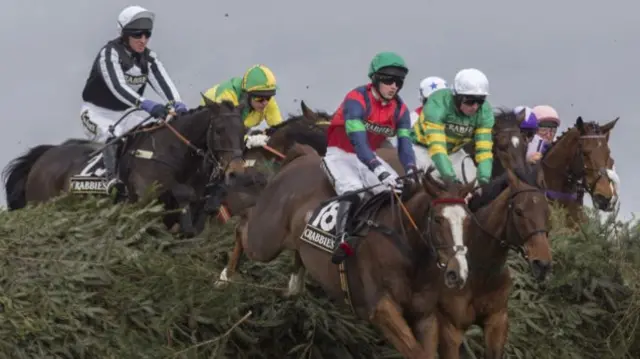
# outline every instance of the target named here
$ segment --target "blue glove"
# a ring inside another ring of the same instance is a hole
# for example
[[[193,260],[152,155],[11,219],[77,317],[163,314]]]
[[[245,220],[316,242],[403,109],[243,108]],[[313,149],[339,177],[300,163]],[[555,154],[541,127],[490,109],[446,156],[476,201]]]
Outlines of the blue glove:
[[[154,118],[161,119],[165,118],[168,114],[166,107],[151,100],[146,99],[141,103],[140,107]]]
[[[188,110],[185,104],[181,102],[177,101],[173,103],[173,107],[177,114],[178,113],[184,113],[188,111]]]

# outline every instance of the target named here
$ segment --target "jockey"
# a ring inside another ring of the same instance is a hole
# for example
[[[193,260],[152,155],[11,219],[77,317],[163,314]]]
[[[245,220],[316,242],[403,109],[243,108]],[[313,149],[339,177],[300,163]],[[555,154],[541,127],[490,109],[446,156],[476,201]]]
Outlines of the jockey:
[[[327,132],[328,147],[323,162],[323,167],[334,187],[337,195],[341,195],[367,188],[374,194],[389,188],[400,189],[401,185],[397,180],[398,174],[383,160],[375,152],[386,138],[397,134],[399,158],[407,174],[415,172],[415,158],[410,139],[410,125],[409,110],[398,94],[403,85],[408,69],[403,58],[394,52],[380,52],[371,60],[368,73],[371,83],[355,88],[348,93],[334,115]],[[353,202],[344,200],[340,202],[337,216],[338,222],[338,234],[341,239],[340,245],[336,247],[332,257],[332,262],[338,264],[353,251],[347,240],[346,228],[349,211]]]
[[[243,112],[244,125],[246,129],[250,129],[259,125],[264,119],[269,127],[282,123],[282,118],[279,107],[275,99],[276,91],[278,89],[275,76],[269,68],[263,65],[255,65],[246,71],[243,77],[234,77],[225,82],[214,86],[206,91],[203,95],[212,101],[219,102],[226,100],[231,101],[236,106],[242,103],[248,106]],[[204,105],[204,99],[202,99],[200,104]]]
[[[412,133],[414,137],[417,164],[419,169],[425,169],[434,164],[441,178],[452,180],[460,182],[460,177],[465,176],[462,172],[462,164],[467,155],[462,148],[466,143],[474,141],[476,150],[475,161],[477,165],[477,179],[480,184],[489,182],[492,171],[493,160],[492,149],[493,145],[492,136],[492,130],[495,121],[492,108],[486,98],[489,93],[489,85],[487,77],[480,71],[476,69],[463,69],[456,74],[452,90],[447,88],[438,90],[430,94],[429,100],[424,105],[418,121],[414,124]]]
[[[174,84],[156,54],[148,48],[147,44],[152,33],[155,16],[153,12],[138,6],[129,6],[122,10],[117,19],[119,37],[110,41],[101,49],[94,62],[82,94],[83,103],[81,111],[81,118],[87,134],[95,140],[107,142],[112,138],[123,134],[140,123],[146,117],[135,112],[128,115],[115,125],[130,109],[142,109],[154,118],[164,118],[169,114],[166,106],[142,97],[147,84],[150,83],[153,89],[179,113],[187,111]],[[123,191],[124,185],[117,175],[117,143],[104,148],[102,154],[106,172],[108,194],[112,189]]]
[[[526,156],[528,163],[534,163],[541,159],[542,146],[544,143],[539,135],[537,135],[538,125],[537,117],[531,108],[526,106],[519,106],[514,109],[514,114],[519,114],[524,110],[524,117],[520,125],[520,129],[528,144]]]
[[[531,162],[536,162],[541,159],[543,154],[549,147],[553,141],[560,123],[558,113],[551,106],[545,105],[540,105],[532,108],[532,114],[537,118],[538,124],[537,129],[528,146],[527,153],[527,159]]]
[[[447,84],[445,80],[439,77],[435,76],[430,76],[425,78],[420,82],[419,89],[419,100],[421,105],[414,110],[411,114],[411,125],[413,126],[419,117],[425,104],[427,101],[430,94],[439,89],[447,88]]]

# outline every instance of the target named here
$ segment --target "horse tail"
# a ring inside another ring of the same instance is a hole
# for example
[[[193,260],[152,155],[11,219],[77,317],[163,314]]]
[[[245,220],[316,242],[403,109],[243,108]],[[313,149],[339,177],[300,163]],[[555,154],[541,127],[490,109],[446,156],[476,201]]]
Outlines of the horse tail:
[[[283,159],[281,167],[283,167],[297,158],[303,156],[308,155],[312,155],[319,156],[318,152],[312,147],[304,144],[294,143],[286,153],[285,158]]]
[[[2,173],[2,177],[5,187],[7,204],[9,210],[14,210],[22,208],[26,206],[26,184],[28,176],[33,165],[44,153],[55,146],[53,145],[39,145],[31,149],[21,156],[14,159],[5,167]]]

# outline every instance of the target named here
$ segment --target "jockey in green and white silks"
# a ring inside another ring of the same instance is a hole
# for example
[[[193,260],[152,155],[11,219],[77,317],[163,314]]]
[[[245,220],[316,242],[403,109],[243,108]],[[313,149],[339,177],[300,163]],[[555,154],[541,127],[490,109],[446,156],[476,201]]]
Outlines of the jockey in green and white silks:
[[[493,159],[492,150],[493,146],[492,135],[492,129],[495,121],[492,107],[486,99],[489,87],[488,79],[482,72],[476,69],[463,69],[456,74],[452,89],[444,88],[431,93],[428,100],[425,104],[418,120],[413,127],[413,139],[417,165],[419,169],[425,169],[433,164],[436,168],[438,177],[461,182],[465,180],[469,182],[475,179],[481,184],[488,183],[492,172]],[[474,163],[462,149],[465,144],[472,141],[475,143],[477,170]]]

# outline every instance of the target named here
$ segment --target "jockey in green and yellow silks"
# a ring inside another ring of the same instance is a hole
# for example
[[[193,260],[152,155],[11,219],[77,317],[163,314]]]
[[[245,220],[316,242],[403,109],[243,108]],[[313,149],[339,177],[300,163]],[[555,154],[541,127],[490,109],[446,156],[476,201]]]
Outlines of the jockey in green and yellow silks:
[[[243,112],[244,125],[248,129],[258,126],[264,119],[269,127],[280,124],[282,121],[280,110],[275,99],[276,90],[278,89],[275,76],[271,70],[263,65],[255,65],[246,71],[242,78],[238,77],[233,77],[227,81],[214,86],[205,92],[204,96],[214,102],[220,102],[224,100],[230,101],[237,106],[244,102],[247,106]],[[204,105],[204,99],[202,99],[200,104]]]

